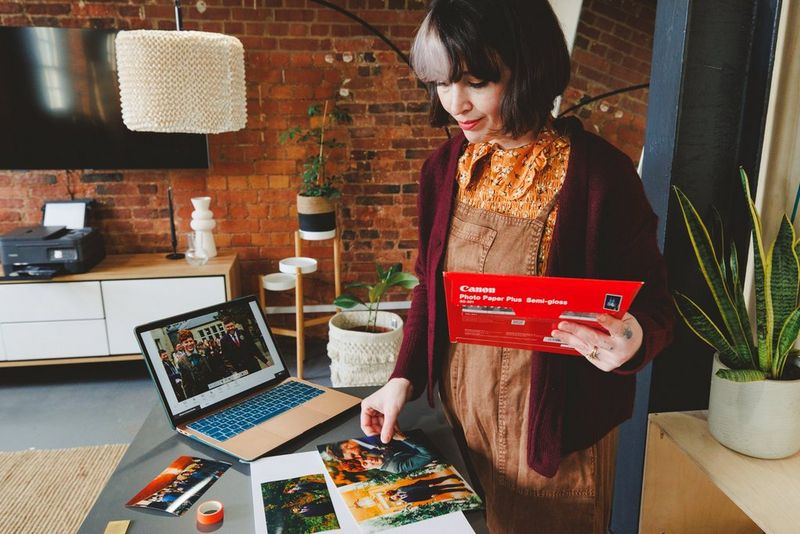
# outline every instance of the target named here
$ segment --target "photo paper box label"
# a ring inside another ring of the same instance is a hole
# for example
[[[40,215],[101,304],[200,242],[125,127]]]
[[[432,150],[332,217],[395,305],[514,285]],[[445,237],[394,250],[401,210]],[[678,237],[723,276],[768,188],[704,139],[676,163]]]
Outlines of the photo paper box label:
[[[602,330],[597,321],[598,315],[606,314],[620,319],[626,313],[644,282],[636,281],[604,280],[453,272],[444,272],[444,283],[450,340],[455,342],[535,350],[559,354],[580,355],[577,351],[550,335],[560,321],[567,320]]]

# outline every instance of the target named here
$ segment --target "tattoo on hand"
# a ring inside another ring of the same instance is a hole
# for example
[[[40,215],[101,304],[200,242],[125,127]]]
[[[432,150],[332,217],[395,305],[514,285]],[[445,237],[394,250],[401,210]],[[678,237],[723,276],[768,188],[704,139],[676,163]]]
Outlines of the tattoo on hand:
[[[631,339],[633,335],[633,333],[630,327],[626,326],[624,327],[623,336],[627,339]]]

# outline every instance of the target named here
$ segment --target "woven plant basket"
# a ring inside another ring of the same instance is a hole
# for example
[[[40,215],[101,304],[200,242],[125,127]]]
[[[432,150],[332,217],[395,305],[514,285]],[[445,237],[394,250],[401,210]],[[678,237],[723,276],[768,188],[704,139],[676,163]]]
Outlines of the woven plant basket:
[[[333,237],[335,233],[336,223],[336,206],[333,200],[327,197],[310,197],[297,194],[296,198],[299,228],[302,238],[309,240],[315,240],[328,239]]]
[[[328,355],[331,360],[331,382],[334,387],[357,386],[372,386],[385,384],[394,368],[403,335],[402,329],[403,321],[398,315],[390,312],[379,311],[376,324],[380,327],[393,328],[393,330],[383,333],[372,333],[349,330],[349,328],[366,325],[368,312],[363,311],[337,313],[329,322],[329,342],[327,346]]]

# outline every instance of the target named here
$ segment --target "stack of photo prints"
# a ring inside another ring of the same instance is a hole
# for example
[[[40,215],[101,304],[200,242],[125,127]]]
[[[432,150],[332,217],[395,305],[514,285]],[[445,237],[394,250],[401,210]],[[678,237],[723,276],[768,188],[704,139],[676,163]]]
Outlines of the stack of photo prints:
[[[422,431],[416,430],[396,435],[389,444],[382,444],[379,436],[357,438],[318,446],[321,458],[335,486],[362,532],[369,533],[381,531],[459,511],[482,509],[481,500],[452,466],[442,461]],[[286,534],[327,531],[340,528],[323,474],[314,474],[292,479],[262,483],[261,488],[268,532]]]
[[[180,456],[129,501],[125,504],[130,507],[139,507],[164,511],[177,516],[188,510],[210,486],[229,468],[231,464],[200,458],[188,456]]]

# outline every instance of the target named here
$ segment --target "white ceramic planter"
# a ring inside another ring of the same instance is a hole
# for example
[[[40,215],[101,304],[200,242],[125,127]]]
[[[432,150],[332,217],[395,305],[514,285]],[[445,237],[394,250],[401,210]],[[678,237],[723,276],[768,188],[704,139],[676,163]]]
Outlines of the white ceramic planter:
[[[716,376],[716,371],[725,367],[715,354],[712,372],[708,418],[710,433],[724,446],[746,455],[766,459],[774,459],[788,457],[800,451],[800,380],[784,381],[769,380],[740,383],[722,379]]]
[[[349,328],[366,324],[368,312],[363,311],[337,313],[329,322],[329,342],[327,348],[331,363],[331,382],[334,387],[384,385],[394,368],[403,335],[402,329],[403,321],[396,313],[378,311],[377,325],[394,329],[385,333],[372,333],[347,330]]]

